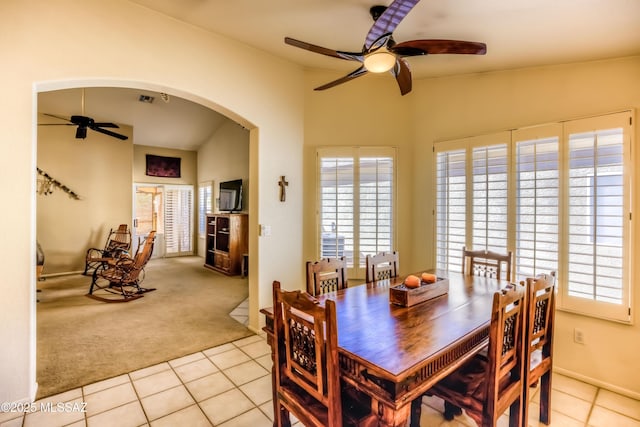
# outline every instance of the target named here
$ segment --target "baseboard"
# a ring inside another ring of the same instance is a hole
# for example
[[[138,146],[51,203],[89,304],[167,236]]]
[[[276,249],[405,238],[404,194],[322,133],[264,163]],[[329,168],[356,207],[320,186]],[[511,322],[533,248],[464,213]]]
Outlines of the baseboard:
[[[30,387],[27,397],[24,397],[13,402],[11,402],[20,405],[30,404],[34,402],[37,394],[38,386],[38,382],[34,382]]]
[[[616,393],[620,394],[633,399],[640,400],[640,393],[617,386],[612,384],[589,377],[563,368],[554,367],[553,371],[571,378],[596,386],[610,391]]]
[[[34,402],[36,398],[38,388],[38,384],[39,383],[35,382],[32,384],[31,393],[31,402]]]
[[[73,275],[82,274],[84,270],[80,270],[76,271],[58,273],[54,273],[46,274],[41,275],[41,279],[51,278],[56,277]]]

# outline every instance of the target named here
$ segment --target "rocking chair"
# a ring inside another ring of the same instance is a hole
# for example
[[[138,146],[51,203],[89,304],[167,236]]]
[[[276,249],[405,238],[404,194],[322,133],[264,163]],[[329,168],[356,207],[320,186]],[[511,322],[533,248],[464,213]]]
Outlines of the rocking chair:
[[[93,273],[91,285],[87,296],[94,299],[106,302],[126,302],[143,297],[145,293],[155,290],[155,288],[144,288],[139,285],[144,280],[144,268],[151,256],[153,249],[156,231],[151,231],[145,240],[143,245],[139,246],[134,257],[124,256],[106,262],[96,268]]]
[[[111,229],[104,248],[105,249],[91,248],[87,250],[85,267],[83,275],[88,275],[95,271],[97,268],[106,265],[110,261],[117,259],[123,254],[129,251],[131,246],[131,231],[127,229],[127,224],[120,224],[116,230]]]

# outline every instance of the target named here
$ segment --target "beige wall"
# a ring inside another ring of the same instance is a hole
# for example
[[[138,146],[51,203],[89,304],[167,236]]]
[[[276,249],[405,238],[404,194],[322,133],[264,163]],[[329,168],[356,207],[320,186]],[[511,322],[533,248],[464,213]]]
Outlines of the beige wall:
[[[414,91],[404,97],[400,96],[392,78],[366,76],[324,92],[313,92],[312,88],[340,76],[334,73],[310,72],[306,73],[305,114],[305,164],[304,257],[309,260],[316,256],[316,190],[315,147],[323,145],[392,145],[398,147],[398,249],[401,255],[401,274],[434,267],[433,222],[432,212],[434,208],[432,147],[434,142],[555,121],[640,107],[640,56],[607,61],[420,80],[414,80]],[[558,311],[555,346],[555,368],[573,376],[640,399],[640,371],[637,356],[640,352],[639,325],[623,325]],[[572,342],[574,327],[582,328],[587,342],[583,345]],[[632,245],[637,247],[640,242],[640,232],[636,226]],[[640,307],[640,292],[634,291],[634,307]],[[636,164],[640,164],[640,150],[634,149]],[[634,206],[638,211],[638,192],[634,190]],[[637,271],[633,279],[632,288],[638,288]],[[632,144],[637,145],[638,135]],[[640,177],[636,172],[636,183]]]
[[[130,224],[131,212],[132,140],[122,141],[91,131],[85,140],[75,139],[75,128],[63,126],[43,126],[38,128],[37,166],[79,195],[81,200],[75,200],[59,189],[54,189],[53,194],[37,196],[37,238],[45,253],[44,275],[84,271],[86,250],[91,247],[103,247],[110,229],[122,223]],[[132,127],[122,126],[118,131],[131,137]]]
[[[6,297],[0,300],[0,401],[7,402],[33,398],[36,391],[35,363],[36,345],[36,282],[35,278],[36,206],[35,181],[37,124],[37,92],[76,87],[130,87],[160,91],[200,103],[224,114],[250,129],[251,171],[250,245],[251,269],[249,280],[250,324],[256,331],[259,326],[258,308],[271,304],[271,282],[278,277],[287,288],[304,280],[301,274],[286,268],[290,264],[301,265],[302,229],[301,220],[302,200],[303,72],[301,68],[260,51],[165,17],[123,0],[88,2],[77,0],[57,0],[49,2],[5,0],[0,3],[0,47],[4,62],[12,64],[0,70],[4,106],[9,106],[0,117],[0,148],[5,155],[0,158],[0,188],[8,207],[0,215],[5,231],[0,243],[0,254],[4,268],[0,289]],[[298,185],[289,187],[289,198],[285,204],[277,203],[277,180],[280,175],[285,175]],[[257,222],[272,225],[273,235],[268,238],[257,238]],[[288,163],[279,162],[281,153],[287,153]],[[254,193],[262,181],[264,192]]]
[[[198,183],[213,182],[213,211],[218,212],[214,201],[218,196],[220,182],[238,179],[243,179],[243,212],[248,212],[250,208],[249,193],[250,183],[249,174],[250,158],[249,153],[250,143],[249,132],[238,124],[230,121],[225,123],[198,149]],[[204,257],[205,247],[205,236],[198,236],[198,254]]]

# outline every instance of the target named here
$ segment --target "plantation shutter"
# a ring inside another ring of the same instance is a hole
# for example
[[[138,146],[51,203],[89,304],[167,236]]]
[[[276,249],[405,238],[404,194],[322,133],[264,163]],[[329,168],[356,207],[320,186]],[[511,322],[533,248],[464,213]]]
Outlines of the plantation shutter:
[[[393,190],[394,186],[393,177],[394,166],[392,157],[371,157],[361,152],[365,157],[360,157],[359,168],[360,183],[359,188],[359,253],[363,255],[359,260],[360,266],[365,268],[365,255],[373,255],[382,251],[393,251],[392,239],[393,211]]]
[[[500,253],[507,253],[508,181],[508,148],[509,136],[497,136],[496,141],[506,140],[508,142],[483,146],[473,146],[472,151],[472,185],[471,204],[473,213],[472,218],[471,241],[468,247],[474,250],[486,249]]]
[[[466,233],[466,149],[436,152],[436,267],[442,269],[453,271],[461,271],[462,261],[462,247],[465,246]]]
[[[347,260],[348,266],[353,266],[352,254],[354,241],[354,180],[355,166],[353,157],[346,153],[342,156],[319,157],[320,206],[320,258],[345,256],[345,246],[347,249]]]
[[[532,277],[543,272],[558,271],[559,203],[559,139],[562,132],[562,125],[556,124],[514,131],[515,155],[516,169],[515,173],[516,233],[515,256],[516,254],[516,275],[520,277]]]
[[[193,188],[190,186],[165,186],[165,247],[167,256],[188,254],[193,252],[192,246],[193,214]]]
[[[201,237],[204,237],[206,233],[206,214],[212,212],[212,194],[213,182],[209,181],[200,183],[198,190],[198,232]]]
[[[566,308],[586,312],[596,303],[600,316],[626,321],[630,319],[629,307],[630,299],[628,268],[629,257],[630,185],[630,172],[626,162],[630,162],[630,123],[631,117],[629,113],[620,113],[593,119],[575,120],[564,125],[567,142],[568,183],[567,232],[568,255],[567,284],[563,294],[563,304]]]

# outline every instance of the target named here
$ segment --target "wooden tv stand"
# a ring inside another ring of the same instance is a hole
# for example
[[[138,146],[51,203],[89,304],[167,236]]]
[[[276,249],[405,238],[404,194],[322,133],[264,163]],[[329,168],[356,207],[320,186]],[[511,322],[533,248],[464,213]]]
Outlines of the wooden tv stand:
[[[206,218],[206,236],[205,267],[215,270],[228,275],[236,275],[241,274],[243,255],[248,252],[248,215],[240,213],[222,213],[220,214],[208,214]]]

